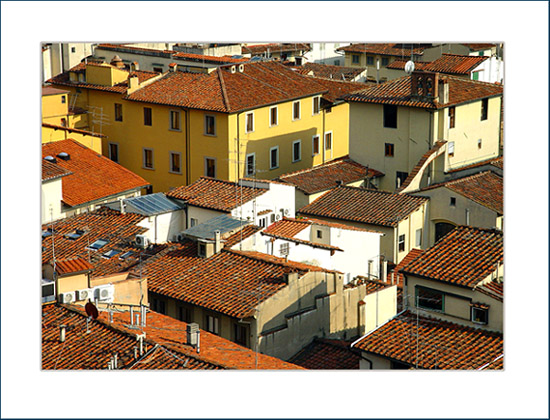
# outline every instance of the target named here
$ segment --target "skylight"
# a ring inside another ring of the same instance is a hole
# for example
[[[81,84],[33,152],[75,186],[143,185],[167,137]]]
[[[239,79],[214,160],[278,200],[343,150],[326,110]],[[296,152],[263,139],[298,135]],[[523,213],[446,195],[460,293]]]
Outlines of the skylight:
[[[119,257],[119,259],[124,260],[130,256],[134,254],[134,252],[132,251],[128,251],[126,252]]]
[[[75,240],[81,237],[85,232],[84,230],[79,229],[75,230],[75,231],[65,235],[65,238],[72,239],[70,240]]]
[[[89,245],[89,249],[96,250],[98,250],[104,246],[110,241],[107,240],[99,239],[92,243],[93,244]]]
[[[42,237],[43,239],[48,237],[52,235],[52,232],[49,230],[44,230],[46,231],[42,231]]]
[[[121,250],[113,249],[107,252],[102,255],[105,258],[110,258],[122,252]]]

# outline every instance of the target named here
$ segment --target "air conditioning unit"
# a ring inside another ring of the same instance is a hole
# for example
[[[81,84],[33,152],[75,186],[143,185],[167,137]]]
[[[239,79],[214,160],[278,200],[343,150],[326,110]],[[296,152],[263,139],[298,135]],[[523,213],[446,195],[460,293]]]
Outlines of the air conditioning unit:
[[[275,220],[277,221],[281,220],[281,216],[280,214],[276,214],[275,216]]]
[[[65,293],[60,293],[60,302],[63,303],[71,303],[75,301],[75,292],[63,292]]]
[[[114,297],[114,286],[111,284],[107,285],[105,285],[96,287],[95,290],[95,297],[101,302],[112,302],[112,301]]]
[[[89,299],[93,300],[93,290],[91,289],[83,289],[81,290],[77,290],[76,293],[76,300],[80,301]]]
[[[145,248],[149,245],[150,241],[145,235],[136,235],[135,240],[136,246],[137,246],[144,249]]]
[[[180,233],[175,236],[177,242],[181,242],[187,237],[182,233]]]

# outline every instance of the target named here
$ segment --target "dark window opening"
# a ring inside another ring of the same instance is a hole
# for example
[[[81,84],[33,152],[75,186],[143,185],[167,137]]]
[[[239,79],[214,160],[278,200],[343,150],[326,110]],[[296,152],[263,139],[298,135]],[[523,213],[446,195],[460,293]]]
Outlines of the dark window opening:
[[[488,116],[488,98],[484,98],[486,99],[482,99],[481,104],[481,120],[487,120]]]
[[[384,105],[383,111],[384,117],[384,127],[387,128],[397,128],[397,106],[393,105]]]
[[[444,294],[436,290],[421,287],[417,285],[416,290],[416,305],[420,308],[438,311],[444,311]]]
[[[152,124],[152,109],[147,107],[145,107],[144,110],[144,125],[151,126]]]
[[[388,157],[393,157],[394,155],[394,144],[390,143],[385,143],[385,156]]]

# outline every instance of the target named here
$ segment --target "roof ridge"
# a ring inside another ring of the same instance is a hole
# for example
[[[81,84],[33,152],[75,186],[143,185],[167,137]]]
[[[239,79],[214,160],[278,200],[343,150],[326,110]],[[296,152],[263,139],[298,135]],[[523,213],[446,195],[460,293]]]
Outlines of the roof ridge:
[[[351,163],[362,166],[366,168],[365,166],[355,161],[349,157],[349,155],[343,156],[324,163],[308,168],[306,168],[286,173],[276,178],[280,179],[302,173],[308,173],[319,168],[324,167],[330,166],[337,163],[342,162],[347,160]]]
[[[216,69],[218,76],[219,83],[220,82],[222,94],[222,100],[227,111],[227,112],[231,112],[228,98],[224,80],[223,79],[222,72],[221,68]]]

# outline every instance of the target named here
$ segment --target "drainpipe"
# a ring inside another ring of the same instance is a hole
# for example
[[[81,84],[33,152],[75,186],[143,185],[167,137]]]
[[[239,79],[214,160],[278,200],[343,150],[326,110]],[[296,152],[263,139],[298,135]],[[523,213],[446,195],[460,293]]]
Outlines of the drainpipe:
[[[190,177],[190,155],[189,132],[190,128],[189,125],[189,109],[182,109],[185,113],[185,138],[186,160],[186,185],[189,185]]]
[[[322,112],[322,139],[320,142],[320,147],[322,147],[322,152],[323,150],[322,157],[322,163],[325,163],[326,159],[325,152],[325,126],[325,109],[323,109]],[[331,142],[333,142],[333,140],[331,137]],[[332,144],[331,147],[333,147]]]

